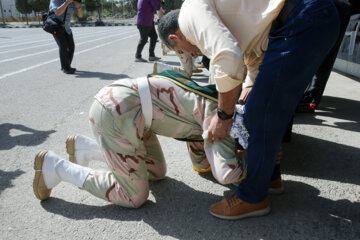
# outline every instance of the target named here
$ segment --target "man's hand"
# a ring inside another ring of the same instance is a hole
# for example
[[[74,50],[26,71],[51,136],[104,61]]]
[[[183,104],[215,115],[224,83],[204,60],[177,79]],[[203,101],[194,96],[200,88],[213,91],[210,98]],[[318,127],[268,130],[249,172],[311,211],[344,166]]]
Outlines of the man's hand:
[[[224,120],[219,119],[217,115],[216,115],[212,118],[208,131],[208,140],[210,144],[213,144],[214,141],[218,141],[225,137],[229,136],[232,124],[232,119]]]
[[[247,87],[243,89],[242,89],[238,102],[239,104],[243,105],[245,104],[252,89],[252,86],[248,87]]]

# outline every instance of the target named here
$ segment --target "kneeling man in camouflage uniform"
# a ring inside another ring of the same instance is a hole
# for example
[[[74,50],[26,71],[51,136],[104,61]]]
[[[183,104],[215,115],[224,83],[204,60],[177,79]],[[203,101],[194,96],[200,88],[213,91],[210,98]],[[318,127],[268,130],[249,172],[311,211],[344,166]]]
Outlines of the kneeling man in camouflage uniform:
[[[36,197],[41,200],[45,200],[49,198],[52,188],[62,181],[69,182],[94,195],[115,204],[131,208],[138,208],[147,200],[149,193],[149,181],[163,179],[166,173],[166,165],[162,150],[156,135],[160,135],[187,141],[200,139],[202,134],[207,130],[212,118],[217,112],[217,94],[214,85],[201,87],[186,77],[174,71],[167,71],[159,74],[135,79],[121,79],[101,89],[96,95],[89,114],[90,127],[94,136],[95,140],[80,135],[68,137],[66,144],[69,160],[63,159],[50,151],[41,151],[36,155],[34,164],[35,174],[33,187]],[[204,146],[206,157],[198,153],[196,149],[201,149],[201,144],[195,142],[188,145],[194,169],[201,172],[210,169],[217,180],[224,185],[241,181],[246,175],[245,159],[235,153],[236,140],[230,136],[210,144],[205,136]],[[109,167],[108,171],[91,169],[87,166],[91,160],[105,161]]]

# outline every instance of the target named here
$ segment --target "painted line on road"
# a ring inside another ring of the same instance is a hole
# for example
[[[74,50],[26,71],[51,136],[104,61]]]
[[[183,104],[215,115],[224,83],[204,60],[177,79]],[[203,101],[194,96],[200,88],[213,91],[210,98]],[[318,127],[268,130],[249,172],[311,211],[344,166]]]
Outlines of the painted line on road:
[[[38,55],[54,51],[58,50],[58,48],[53,48],[55,49],[52,49],[44,51],[34,53],[25,55],[12,58],[1,60],[0,59],[0,63],[8,62],[17,60],[21,59]],[[96,41],[101,40],[108,38],[114,37],[120,35],[126,34],[130,32],[120,32],[122,33],[112,35],[99,38],[90,40],[88,41],[82,42],[76,45],[79,46],[80,46],[87,43]],[[136,31],[131,31],[134,32]]]
[[[24,42],[24,41],[20,43],[12,44],[8,45],[4,45],[0,46],[0,48],[13,47],[22,45],[26,45],[35,43],[40,42],[49,41],[49,38],[45,39],[37,40],[33,40],[29,39],[32,41],[28,42]],[[81,33],[80,36],[91,34],[89,33]],[[103,32],[114,31],[112,30],[107,30],[105,31],[101,31]],[[48,33],[47,35],[49,35]]]
[[[59,58],[56,58],[42,63],[25,68],[21,69],[20,70],[5,74],[0,76],[0,80],[5,78],[11,76],[34,69],[59,60]],[[138,36],[138,34],[135,34],[119,39],[96,46],[95,47],[83,50],[76,53],[74,54],[77,55],[81,54],[95,49],[109,45],[114,43],[120,41],[133,37]]]
[[[30,49],[37,48],[50,45],[56,44],[53,39],[50,38],[49,41],[50,43],[43,44],[35,46],[28,47],[11,50],[0,52],[0,54],[2,54],[14,52]],[[97,35],[98,33],[94,34],[84,34],[79,37],[78,36],[75,38],[75,42],[76,42],[80,39],[87,38],[90,36],[83,36],[86,35]],[[109,30],[107,31],[99,32],[102,33],[100,34],[105,33],[113,30]],[[80,43],[75,44],[78,45],[82,43]],[[126,33],[129,33],[127,32],[129,31],[125,32]]]
[[[33,37],[30,38],[30,37],[22,39],[14,39],[10,38],[6,40],[2,39],[0,39],[0,44],[12,44],[20,42],[24,44],[28,44],[28,42],[32,43],[35,41],[44,39],[43,35],[44,36],[48,36],[48,39],[53,39],[48,33],[41,31],[41,37],[43,38],[39,38],[40,34],[32,35]],[[80,36],[88,34],[88,31],[77,29],[76,32],[76,36]],[[114,31],[114,29],[112,29],[106,28],[110,30],[108,30],[95,32],[95,33],[99,33],[111,31]]]

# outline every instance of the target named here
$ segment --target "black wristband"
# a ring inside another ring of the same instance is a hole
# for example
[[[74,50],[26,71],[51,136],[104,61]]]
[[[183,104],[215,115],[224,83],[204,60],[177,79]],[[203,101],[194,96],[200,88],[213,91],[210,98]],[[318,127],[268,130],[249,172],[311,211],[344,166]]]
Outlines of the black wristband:
[[[228,114],[226,113],[222,110],[218,108],[217,109],[217,114],[220,119],[223,120],[231,119],[232,118],[234,113]]]

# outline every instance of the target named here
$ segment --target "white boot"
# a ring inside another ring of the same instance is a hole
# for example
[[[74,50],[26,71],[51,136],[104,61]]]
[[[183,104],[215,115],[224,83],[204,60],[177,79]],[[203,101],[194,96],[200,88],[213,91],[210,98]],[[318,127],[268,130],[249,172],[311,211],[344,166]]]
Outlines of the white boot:
[[[55,170],[57,175],[61,180],[72,184],[77,186],[78,187],[82,188],[83,185],[87,177],[91,171],[92,169],[78,165],[66,160],[62,159],[63,160],[58,161],[55,167]]]
[[[72,135],[67,138],[66,142],[66,146],[67,152],[69,155],[69,160],[74,163],[87,167],[89,164],[91,160],[100,161],[106,162],[105,161],[96,140],[80,135]]]
[[[55,169],[56,164],[61,160],[55,153],[50,151],[45,150],[38,153],[35,158],[34,163],[35,175],[33,183],[33,188],[35,196],[40,200],[44,200],[48,199],[51,193],[52,188],[56,186],[61,181],[57,175]]]
[[[153,68],[153,73],[158,73],[168,70],[174,70],[173,66],[158,62],[155,62]]]

